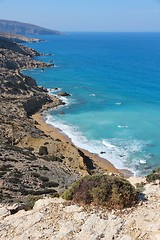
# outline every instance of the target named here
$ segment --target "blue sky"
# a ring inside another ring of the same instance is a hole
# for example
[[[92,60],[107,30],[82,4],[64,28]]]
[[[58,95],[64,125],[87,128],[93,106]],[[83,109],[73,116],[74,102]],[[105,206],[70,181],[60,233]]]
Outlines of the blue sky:
[[[14,20],[31,23],[53,29],[64,31],[112,31],[117,32],[121,31],[124,32],[129,31],[133,32],[138,31],[156,31],[160,32],[160,0],[0,0],[0,18],[5,19]]]

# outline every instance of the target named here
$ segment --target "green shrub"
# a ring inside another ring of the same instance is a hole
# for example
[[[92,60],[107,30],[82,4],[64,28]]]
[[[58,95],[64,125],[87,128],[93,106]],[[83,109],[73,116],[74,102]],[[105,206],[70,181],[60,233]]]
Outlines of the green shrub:
[[[150,183],[150,182],[154,182],[156,180],[160,180],[160,166],[157,170],[153,170],[151,173],[146,176],[146,181]]]
[[[36,201],[40,199],[42,197],[40,196],[36,196],[30,195],[28,196],[24,199],[25,209],[27,211],[32,209]]]
[[[142,183],[136,183],[136,189],[138,192],[142,192],[146,189],[145,188],[146,183],[144,182],[140,182]]]
[[[64,199],[68,200],[72,200],[77,203],[84,204],[91,204],[104,206],[110,209],[113,208],[117,209],[121,209],[126,207],[130,207],[134,205],[137,201],[137,197],[138,193],[134,187],[125,179],[121,177],[105,175],[95,175],[93,176],[88,176],[84,177],[80,180],[71,185],[71,187],[64,192],[62,196]]]

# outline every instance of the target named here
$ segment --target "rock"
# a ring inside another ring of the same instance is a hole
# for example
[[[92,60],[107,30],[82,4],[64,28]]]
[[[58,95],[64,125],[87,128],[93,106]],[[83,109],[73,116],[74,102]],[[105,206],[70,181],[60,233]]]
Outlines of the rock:
[[[1,222],[0,238],[4,240],[40,239],[52,239],[79,240],[83,239],[92,240],[102,239],[107,240],[133,240],[137,239],[150,240],[159,240],[160,234],[160,221],[159,217],[160,207],[160,194],[158,185],[147,184],[145,191],[149,200],[148,200],[147,204],[123,211],[107,211],[109,210],[84,206],[80,207],[72,202],[68,202],[59,198],[43,198],[36,201],[32,210],[28,211],[21,210],[11,216],[6,206],[3,206]],[[2,209],[0,208],[0,214]]]
[[[48,155],[48,150],[46,146],[40,146],[39,151],[39,155]]]
[[[129,236],[126,235],[122,236],[123,237],[119,240],[134,240]]]
[[[71,96],[69,93],[65,92],[61,92],[57,94],[59,95],[57,96],[63,96],[63,97],[67,96]]]
[[[60,114],[63,115],[66,113],[63,111],[61,111]]]
[[[10,215],[10,211],[6,208],[8,207],[2,206],[0,206],[0,220],[4,219],[5,217]]]
[[[21,203],[16,203],[14,204],[7,207],[7,209],[11,212],[9,213],[14,214],[21,210],[25,209],[25,205]]]

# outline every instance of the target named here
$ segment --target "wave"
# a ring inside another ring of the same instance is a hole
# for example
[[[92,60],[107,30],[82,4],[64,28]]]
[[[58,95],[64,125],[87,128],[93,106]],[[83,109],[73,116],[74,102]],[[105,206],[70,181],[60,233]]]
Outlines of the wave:
[[[126,125],[118,125],[118,128],[128,128],[128,126]]]
[[[116,102],[115,105],[123,105],[123,103],[121,102]]]
[[[124,168],[130,170],[134,173],[138,172],[139,165],[144,164],[144,161],[141,160],[135,157],[135,158],[131,157],[132,155],[142,151],[144,144],[144,142],[136,140],[113,139],[92,140],[88,140],[80,130],[77,126],[70,125],[66,122],[57,120],[56,117],[49,113],[46,117],[46,121],[47,123],[52,125],[59,129],[62,133],[67,135],[77,147],[88,150],[88,151],[92,153],[97,154],[101,157],[103,152],[103,158],[110,161],[114,166],[120,169]]]
[[[65,106],[71,105],[74,101],[73,99],[66,97],[62,96],[58,96],[58,98],[62,100],[65,104]]]
[[[47,90],[49,95],[52,95],[57,97],[65,103],[65,106],[68,106],[76,103],[76,100],[75,99],[71,97],[59,96],[56,94],[62,91],[62,88],[48,88]],[[62,107],[61,105],[60,107]]]
[[[47,88],[48,94],[53,95],[53,94],[61,91],[61,88]]]
[[[146,164],[146,160],[145,159],[141,159],[139,160],[140,164]]]
[[[111,144],[107,141],[106,140],[102,140],[103,145],[110,148],[114,148],[117,147]]]

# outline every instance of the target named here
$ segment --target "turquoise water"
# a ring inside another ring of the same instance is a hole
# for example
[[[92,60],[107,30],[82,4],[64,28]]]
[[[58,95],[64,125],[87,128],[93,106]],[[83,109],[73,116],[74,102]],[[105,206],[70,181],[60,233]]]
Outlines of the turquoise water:
[[[51,56],[44,56],[38,57],[39,60],[48,61],[53,60],[57,67],[46,69],[42,72],[40,69],[32,70],[26,70],[25,74],[32,76],[37,80],[38,84],[48,88],[52,94],[56,94],[53,88],[58,87],[60,91],[65,91],[71,93],[71,97],[62,99],[67,102],[66,106],[59,108],[55,111],[49,111],[45,121],[59,128],[70,137],[77,146],[87,149],[92,152],[96,153],[112,162],[118,168],[127,168],[133,171],[137,174],[145,174],[152,169],[160,165],[160,33],[70,33],[62,36],[44,36],[46,42],[36,43],[28,43],[27,45],[36,49],[41,52],[54,54]]]

